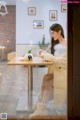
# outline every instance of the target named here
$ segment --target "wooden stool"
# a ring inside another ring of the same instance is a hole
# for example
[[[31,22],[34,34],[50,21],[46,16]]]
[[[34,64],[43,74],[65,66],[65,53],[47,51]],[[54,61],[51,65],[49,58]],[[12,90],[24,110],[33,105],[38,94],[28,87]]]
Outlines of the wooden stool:
[[[12,53],[8,53],[7,58],[8,61],[16,57],[16,52],[10,52]]]

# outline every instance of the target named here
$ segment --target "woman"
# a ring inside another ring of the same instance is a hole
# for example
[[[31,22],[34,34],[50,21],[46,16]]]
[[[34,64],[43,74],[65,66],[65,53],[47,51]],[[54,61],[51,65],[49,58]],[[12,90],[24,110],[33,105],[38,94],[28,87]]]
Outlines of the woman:
[[[42,54],[44,58],[45,61],[53,61],[53,65],[49,65],[48,68],[48,74],[45,75],[43,79],[42,87],[41,88],[41,92],[39,97],[39,101],[38,102],[36,111],[32,114],[29,116],[33,117],[31,116],[42,115],[46,115],[48,114],[47,107],[49,101],[51,100],[53,101],[51,107],[54,109],[58,108],[60,109],[65,104],[67,99],[66,96],[67,98],[67,92],[66,94],[67,88],[67,44],[65,39],[64,38],[64,32],[62,26],[59,24],[53,24],[50,28],[50,33],[52,45],[51,43],[51,54],[44,51],[42,53],[44,54]],[[40,51],[39,51],[40,53],[42,52]]]

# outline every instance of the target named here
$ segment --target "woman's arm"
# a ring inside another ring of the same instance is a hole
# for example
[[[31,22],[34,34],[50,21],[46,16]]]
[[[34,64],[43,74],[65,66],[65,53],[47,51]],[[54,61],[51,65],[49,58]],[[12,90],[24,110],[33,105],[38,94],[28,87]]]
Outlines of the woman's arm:
[[[44,55],[44,60],[47,61],[53,61],[56,66],[59,67],[66,68],[67,66],[67,54],[65,53],[61,56],[60,57],[56,57],[51,54],[48,53]]]

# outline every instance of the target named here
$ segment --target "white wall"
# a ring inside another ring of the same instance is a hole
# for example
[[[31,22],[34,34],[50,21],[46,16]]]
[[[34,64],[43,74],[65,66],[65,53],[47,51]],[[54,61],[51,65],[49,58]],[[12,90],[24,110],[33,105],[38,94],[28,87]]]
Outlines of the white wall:
[[[63,26],[65,33],[65,37],[67,36],[67,32],[66,29],[67,31],[66,25],[67,27],[66,23],[67,25],[67,13],[65,13],[61,12],[61,0],[31,0],[27,3],[29,4],[25,4],[22,0],[16,0],[16,44],[28,44],[32,42],[34,44],[35,44],[39,41],[42,40],[43,33],[44,35],[45,33],[46,41],[50,41],[49,31],[49,27],[54,23],[56,23],[56,22],[61,24]],[[44,20],[44,29],[34,29],[33,26],[33,20]],[[58,14],[58,20],[56,21],[50,21],[49,18],[49,10],[57,10]],[[27,11],[28,7],[36,7],[36,15],[33,16],[29,15],[28,15]]]
[[[46,42],[50,42],[49,29],[50,26],[54,23],[59,23],[63,26],[65,35],[65,38],[67,38],[67,13],[63,12],[61,12],[61,0],[31,0],[26,4],[21,0],[16,0],[16,45],[17,43],[16,49],[17,51],[18,45],[22,45],[22,46],[29,44],[27,45],[31,44],[35,44],[34,45],[38,43],[38,41],[41,41],[42,39],[43,34],[45,34]],[[33,26],[33,20],[44,20],[44,29],[34,29]],[[49,18],[49,10],[57,10],[58,16],[58,17],[57,21],[50,21]],[[28,14],[28,7],[36,7],[36,15],[33,16],[29,15]],[[18,52],[20,52],[19,50]]]

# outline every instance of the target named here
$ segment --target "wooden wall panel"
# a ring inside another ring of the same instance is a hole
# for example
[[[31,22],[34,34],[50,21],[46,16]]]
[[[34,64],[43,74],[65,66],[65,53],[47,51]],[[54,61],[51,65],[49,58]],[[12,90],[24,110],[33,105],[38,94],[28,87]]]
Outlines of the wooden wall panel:
[[[1,16],[0,14],[0,45],[4,45],[6,47],[5,52],[4,58],[5,57],[6,59],[7,54],[10,52],[15,51],[16,43],[16,6],[12,5],[8,6],[7,5],[8,12],[9,13],[4,16]],[[1,55],[1,50],[0,53]]]
[[[68,119],[71,120],[80,120],[80,4],[78,3],[71,3],[73,4],[68,4],[68,62],[69,60],[68,65]]]

